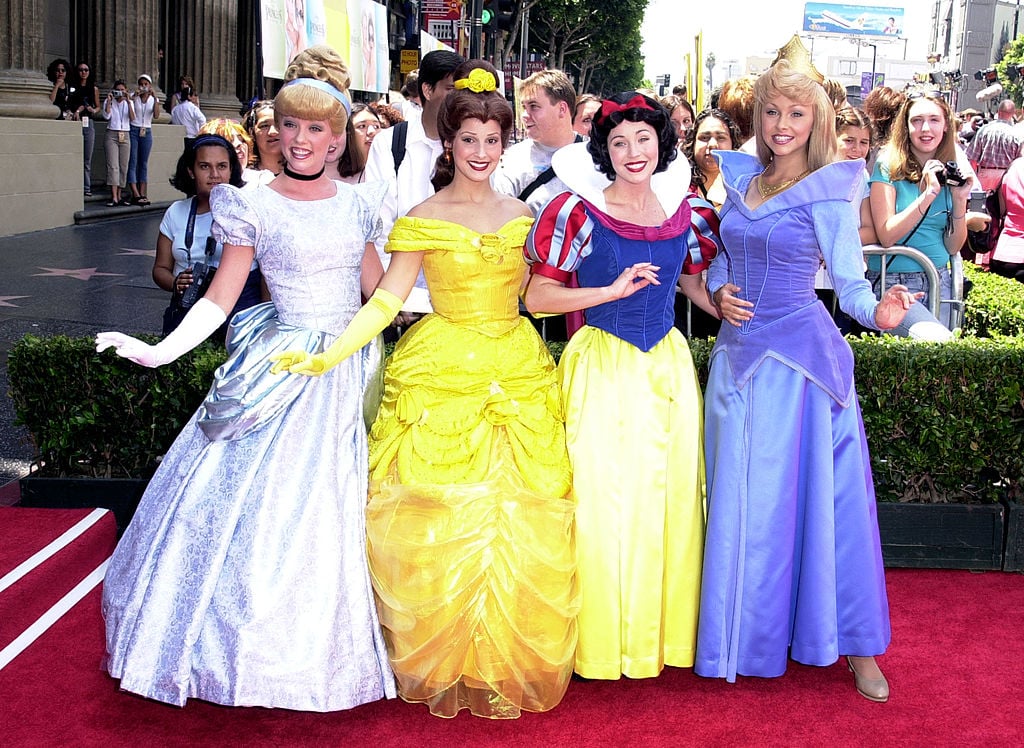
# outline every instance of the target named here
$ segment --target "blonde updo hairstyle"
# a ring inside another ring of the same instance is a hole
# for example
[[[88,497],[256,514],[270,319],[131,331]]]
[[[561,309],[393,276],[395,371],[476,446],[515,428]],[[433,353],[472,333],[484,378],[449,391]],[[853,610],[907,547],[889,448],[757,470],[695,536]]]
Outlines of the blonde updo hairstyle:
[[[781,59],[758,78],[754,88],[754,127],[756,138],[757,157],[766,168],[773,160],[773,154],[762,131],[762,112],[769,101],[781,97],[809,106],[813,114],[813,124],[808,143],[808,169],[813,171],[835,160],[837,151],[837,138],[835,122],[836,113],[823,86],[797,69],[786,59]]]
[[[343,105],[330,95],[311,86],[295,85],[290,86],[284,85],[274,100],[275,121],[280,130],[282,117],[294,117],[305,120],[327,120],[333,134],[338,135],[345,133],[348,115]],[[285,72],[284,78],[285,82],[300,78],[311,78],[326,82],[347,96],[351,78],[346,63],[334,49],[326,45],[315,45],[304,50],[295,56]]]

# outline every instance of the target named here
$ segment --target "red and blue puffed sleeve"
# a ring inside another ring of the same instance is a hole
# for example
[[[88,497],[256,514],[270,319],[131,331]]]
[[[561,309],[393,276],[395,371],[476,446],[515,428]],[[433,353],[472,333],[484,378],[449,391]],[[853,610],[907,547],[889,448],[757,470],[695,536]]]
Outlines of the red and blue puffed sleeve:
[[[567,283],[581,262],[590,252],[590,240],[593,229],[593,223],[579,197],[568,191],[556,196],[543,207],[530,231],[524,246],[524,254],[531,273],[547,277],[562,283]]]
[[[719,216],[713,205],[695,193],[691,193],[686,198],[691,210],[691,226],[687,236],[687,253],[682,272],[687,275],[695,275],[705,271],[722,248],[719,232]]]

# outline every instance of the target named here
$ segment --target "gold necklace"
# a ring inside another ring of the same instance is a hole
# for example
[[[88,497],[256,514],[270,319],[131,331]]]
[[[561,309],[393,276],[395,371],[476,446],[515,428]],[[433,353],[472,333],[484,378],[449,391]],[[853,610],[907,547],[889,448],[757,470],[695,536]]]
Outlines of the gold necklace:
[[[783,181],[776,185],[766,184],[764,181],[764,171],[758,176],[757,185],[759,193],[762,199],[766,199],[792,186],[809,174],[809,170],[805,170],[804,172],[791,179]]]

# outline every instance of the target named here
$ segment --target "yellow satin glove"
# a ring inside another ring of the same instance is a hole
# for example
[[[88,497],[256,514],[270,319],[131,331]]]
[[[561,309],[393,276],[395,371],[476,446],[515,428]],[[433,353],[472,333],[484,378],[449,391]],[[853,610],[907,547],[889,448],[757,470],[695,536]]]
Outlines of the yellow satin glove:
[[[270,372],[276,374],[283,371],[310,376],[319,376],[332,368],[362,348],[381,332],[390,324],[401,309],[403,300],[388,291],[378,288],[367,302],[353,318],[342,333],[325,352],[317,354],[310,354],[305,351],[287,351],[271,356],[270,360],[274,362]]]

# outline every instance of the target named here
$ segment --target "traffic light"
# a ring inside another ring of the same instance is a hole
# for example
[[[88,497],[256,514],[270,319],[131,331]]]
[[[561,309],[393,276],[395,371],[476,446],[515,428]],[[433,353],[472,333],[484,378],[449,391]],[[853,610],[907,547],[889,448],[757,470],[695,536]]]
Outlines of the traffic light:
[[[497,25],[497,14],[494,8],[496,4],[495,0],[484,0],[484,6],[481,15],[481,24],[486,32],[493,32]]]

